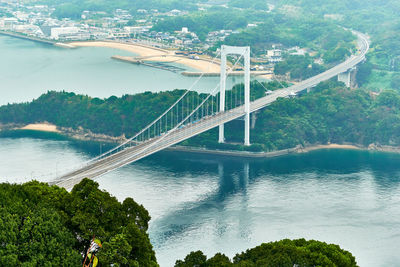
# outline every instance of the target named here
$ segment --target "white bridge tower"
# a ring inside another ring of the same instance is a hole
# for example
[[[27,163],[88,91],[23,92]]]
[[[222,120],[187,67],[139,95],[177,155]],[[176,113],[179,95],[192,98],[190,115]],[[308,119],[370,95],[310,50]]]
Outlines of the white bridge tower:
[[[245,127],[244,140],[244,144],[249,147],[250,143],[250,47],[239,47],[221,45],[221,62],[220,85],[220,112],[225,111],[225,102],[226,80],[227,76],[226,72],[227,62],[226,57],[230,54],[234,54],[243,55],[244,59],[244,88],[245,86],[244,95]],[[225,139],[224,134],[224,124],[219,125],[219,143],[224,143]]]

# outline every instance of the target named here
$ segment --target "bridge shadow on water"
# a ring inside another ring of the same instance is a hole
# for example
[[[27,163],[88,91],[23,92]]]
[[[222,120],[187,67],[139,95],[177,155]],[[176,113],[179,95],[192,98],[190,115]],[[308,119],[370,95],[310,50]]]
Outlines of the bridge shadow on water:
[[[388,195],[400,187],[400,155],[396,154],[363,151],[330,149],[311,152],[306,154],[292,155],[269,159],[262,159],[240,158],[177,152],[161,152],[154,155],[137,163],[152,166],[156,165],[177,177],[189,174],[199,177],[203,174],[215,176],[218,180],[216,189],[202,197],[200,200],[184,203],[174,210],[153,222],[157,231],[152,233],[152,238],[156,239],[156,246],[161,246],[175,236],[182,236],[186,232],[196,228],[200,225],[207,222],[210,213],[223,213],[233,198],[240,197],[242,209],[247,209],[248,189],[260,181],[268,180],[275,187],[284,187],[291,183],[295,184],[304,181],[305,184],[315,179],[318,183],[331,183],[333,178],[338,183],[362,184],[364,176],[373,177],[374,188],[385,191]],[[223,231],[225,221],[221,219],[217,224],[217,231]]]

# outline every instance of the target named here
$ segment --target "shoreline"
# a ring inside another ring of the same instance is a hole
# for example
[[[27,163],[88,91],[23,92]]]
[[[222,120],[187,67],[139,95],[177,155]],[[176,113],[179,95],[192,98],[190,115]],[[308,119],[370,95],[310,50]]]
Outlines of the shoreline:
[[[251,158],[272,158],[289,155],[304,154],[315,151],[320,150],[338,149],[341,150],[355,150],[373,152],[380,152],[400,154],[400,146],[396,147],[392,146],[371,144],[367,147],[362,145],[356,144],[347,143],[343,144],[315,144],[303,147],[304,146],[299,145],[293,148],[266,152],[256,152],[232,150],[209,149],[200,147],[192,147],[175,145],[164,150],[166,151],[181,152],[189,153],[215,155],[232,157]],[[76,141],[91,142],[99,142],[111,144],[117,144],[126,141],[126,136],[114,137],[101,134],[96,134],[82,128],[76,130],[69,128],[61,127],[45,122],[42,123],[37,123],[24,125],[20,124],[14,124],[0,125],[0,132],[33,131],[45,133],[54,133],[71,139]]]
[[[127,51],[137,55],[136,57],[132,57],[131,60],[141,61],[158,62],[165,62],[163,63],[171,62],[178,63],[190,68],[195,69],[201,72],[210,73],[220,72],[220,65],[218,61],[212,62],[209,58],[191,59],[187,57],[177,55],[172,51],[162,49],[154,47],[147,46],[142,44],[132,43],[123,43],[111,41],[81,41],[77,42],[73,42],[65,43],[72,47],[99,47],[117,49]]]
[[[153,67],[152,62],[163,63],[176,63],[193,70],[186,70],[181,73],[183,76],[196,77],[203,75],[207,77],[216,77],[220,75],[220,66],[219,59],[214,60],[211,58],[202,56],[198,59],[192,59],[185,56],[177,55],[172,51],[167,50],[138,43],[126,43],[108,40],[82,41],[60,42],[44,39],[37,38],[32,36],[24,35],[17,32],[0,31],[0,35],[23,39],[66,49],[73,49],[81,47],[101,47],[127,51],[139,56],[125,57],[117,55],[112,56],[112,58],[125,58],[123,61],[130,63],[143,62],[148,66]],[[259,77],[268,80],[273,78],[273,75],[264,71],[253,71],[250,75]],[[242,71],[230,74],[233,75],[243,75]]]
[[[27,40],[44,44],[53,45],[55,45],[55,42],[51,40],[43,39],[31,36],[25,35],[21,33],[16,32],[6,31],[0,30],[0,35],[2,35],[16,38],[21,39]]]
[[[197,60],[182,56],[177,55],[172,51],[137,43],[125,43],[105,40],[97,41],[83,41],[57,42],[52,40],[42,39],[26,35],[16,32],[0,31],[0,35],[12,37],[31,41],[63,48],[70,49],[82,47],[101,47],[121,50],[130,52],[139,56],[134,59],[151,62],[161,62],[166,63],[171,62],[177,63],[200,72],[211,73],[220,72],[220,65],[217,59],[214,63],[211,58],[202,57]]]

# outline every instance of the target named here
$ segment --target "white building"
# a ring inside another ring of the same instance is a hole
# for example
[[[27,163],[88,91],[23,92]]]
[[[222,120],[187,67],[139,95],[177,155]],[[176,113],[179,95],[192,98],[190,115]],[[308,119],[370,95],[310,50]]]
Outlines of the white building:
[[[50,37],[53,39],[58,40],[62,34],[63,37],[70,35],[75,35],[79,32],[79,28],[77,27],[56,27],[51,29],[51,33]]]
[[[267,50],[267,57],[270,63],[274,63],[281,62],[282,60],[282,50],[278,49]]]
[[[18,19],[14,18],[5,18],[3,19],[1,24],[2,24],[4,29],[12,30],[14,27],[14,26],[18,24]]]

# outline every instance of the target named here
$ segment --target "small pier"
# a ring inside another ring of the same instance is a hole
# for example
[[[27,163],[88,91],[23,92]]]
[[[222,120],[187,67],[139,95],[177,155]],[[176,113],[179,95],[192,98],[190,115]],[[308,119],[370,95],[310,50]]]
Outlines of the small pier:
[[[200,72],[190,72],[184,71],[186,72],[182,72],[181,74],[188,77],[198,77],[202,75],[206,77],[219,77],[220,75],[220,73],[214,72],[204,72],[206,73]],[[251,75],[259,76],[262,75],[270,75],[273,73],[270,71],[251,71]],[[229,74],[229,76],[240,76],[244,75],[244,72],[242,71],[234,71]]]
[[[176,73],[179,73],[184,71],[186,69],[179,67],[170,65],[167,63],[173,63],[177,61],[165,62],[158,62],[144,61],[143,59],[139,58],[132,57],[126,56],[120,56],[116,55],[111,57],[113,59],[121,61],[130,63],[132,64],[143,65],[151,67],[169,71]]]

